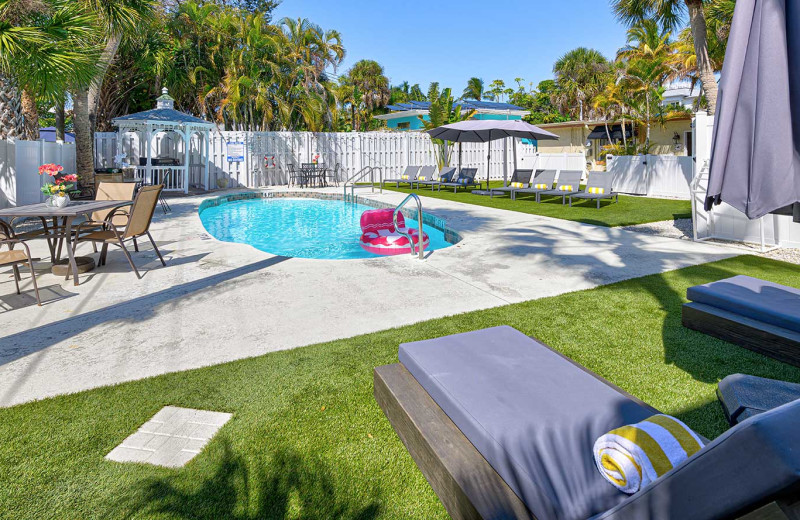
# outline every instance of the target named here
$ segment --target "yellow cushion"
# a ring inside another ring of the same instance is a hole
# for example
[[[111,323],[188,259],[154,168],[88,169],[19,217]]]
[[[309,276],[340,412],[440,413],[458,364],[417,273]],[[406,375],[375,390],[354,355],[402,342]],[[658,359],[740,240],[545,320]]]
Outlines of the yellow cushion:
[[[549,188],[549,185],[545,184],[536,184],[535,187],[537,189],[543,190]]]
[[[574,191],[572,185],[562,185],[558,187],[559,190],[564,191]]]
[[[587,189],[587,193],[592,194],[604,194],[605,192],[604,188],[592,187],[591,187]]]
[[[406,180],[410,179],[409,178],[409,176],[407,175],[401,175],[401,179]]]
[[[509,185],[513,188],[524,188],[525,184],[520,182],[513,182]]]
[[[417,180],[418,179],[420,181],[424,181],[426,180],[426,176],[418,176]]]

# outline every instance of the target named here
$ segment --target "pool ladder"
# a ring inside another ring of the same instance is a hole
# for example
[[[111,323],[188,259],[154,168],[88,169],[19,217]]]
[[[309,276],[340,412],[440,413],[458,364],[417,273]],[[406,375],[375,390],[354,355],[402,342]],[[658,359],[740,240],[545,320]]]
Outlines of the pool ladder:
[[[393,215],[393,223],[397,231],[408,239],[410,246],[412,256],[418,254],[419,259],[424,259],[423,218],[422,204],[420,199],[416,194],[410,193],[395,209]],[[398,225],[398,213],[400,213],[402,208],[412,199],[416,202],[417,207],[419,231],[418,246],[417,245],[418,252],[415,252],[414,243],[410,234],[399,230],[401,229]]]
[[[346,202],[356,202],[355,192],[356,183],[364,179],[369,174],[371,191],[374,193],[375,183],[375,174],[378,173],[378,180],[380,188],[380,193],[382,193],[383,185],[383,171],[381,167],[365,166],[360,170],[345,181],[343,185],[343,200]],[[350,188],[350,195],[348,199],[348,184]]]

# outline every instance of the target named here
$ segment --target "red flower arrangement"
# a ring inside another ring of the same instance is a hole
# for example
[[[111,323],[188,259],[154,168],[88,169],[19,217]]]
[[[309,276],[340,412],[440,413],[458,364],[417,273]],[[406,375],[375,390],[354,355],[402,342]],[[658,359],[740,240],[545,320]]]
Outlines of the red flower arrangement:
[[[47,174],[49,177],[53,178],[53,182],[46,183],[42,186],[41,190],[45,195],[50,196],[64,197],[69,193],[75,191],[71,189],[78,180],[77,175],[71,174],[61,175],[64,169],[61,165],[50,163],[41,165],[38,170],[39,175]]]
[[[44,164],[39,167],[38,171],[39,175],[47,174],[48,176],[53,177],[57,175],[63,171],[63,166],[51,163],[47,164]]]

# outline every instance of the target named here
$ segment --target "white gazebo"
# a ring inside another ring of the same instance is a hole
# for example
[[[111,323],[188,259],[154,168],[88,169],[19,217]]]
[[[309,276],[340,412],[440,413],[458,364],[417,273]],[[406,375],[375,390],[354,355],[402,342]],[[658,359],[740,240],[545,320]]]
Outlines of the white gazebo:
[[[129,163],[137,169],[137,177],[143,178],[146,183],[163,184],[165,191],[181,191],[188,193],[190,184],[201,185],[204,189],[209,190],[209,154],[210,132],[215,124],[174,109],[174,100],[168,93],[167,89],[163,87],[161,96],[157,98],[156,108],[112,119],[112,124],[118,128],[116,147],[117,158],[123,158],[123,138],[126,133],[135,133],[138,139],[138,154],[133,154],[128,160],[138,160],[138,164]],[[194,135],[198,136],[194,153],[192,149]]]

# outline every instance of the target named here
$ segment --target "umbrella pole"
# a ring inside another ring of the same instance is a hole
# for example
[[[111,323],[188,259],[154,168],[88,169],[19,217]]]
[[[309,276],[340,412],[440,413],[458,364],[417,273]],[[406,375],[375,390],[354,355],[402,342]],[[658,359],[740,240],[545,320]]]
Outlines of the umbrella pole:
[[[490,140],[488,141],[487,142],[487,171],[486,188],[488,191],[489,187],[490,172],[491,164],[491,140]]]
[[[462,166],[461,163],[461,157],[462,157],[461,153],[462,149],[462,145],[460,141],[458,144],[458,169],[460,173],[460,171]]]
[[[507,172],[508,174],[508,138],[504,138],[503,145],[504,143],[503,150],[503,158],[504,162],[503,167],[504,187],[507,187],[508,179]]]

